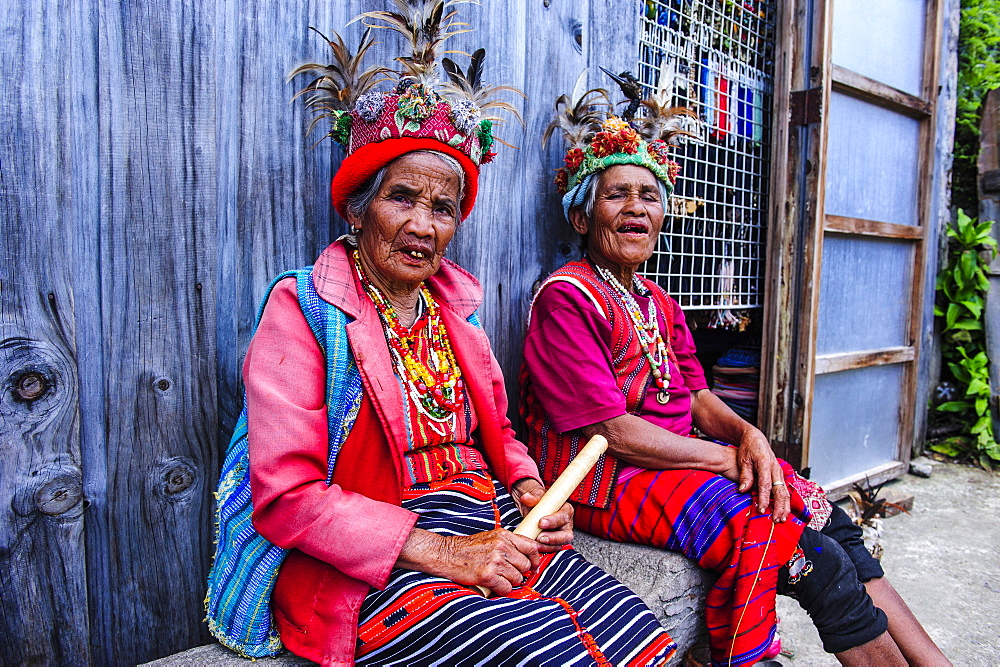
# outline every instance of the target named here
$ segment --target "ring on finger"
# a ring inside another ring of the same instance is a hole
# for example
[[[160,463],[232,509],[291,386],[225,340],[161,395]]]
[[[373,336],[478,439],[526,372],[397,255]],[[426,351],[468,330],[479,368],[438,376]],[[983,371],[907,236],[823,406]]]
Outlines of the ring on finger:
[[[786,486],[786,483],[783,481],[776,481],[772,483],[772,487]]]

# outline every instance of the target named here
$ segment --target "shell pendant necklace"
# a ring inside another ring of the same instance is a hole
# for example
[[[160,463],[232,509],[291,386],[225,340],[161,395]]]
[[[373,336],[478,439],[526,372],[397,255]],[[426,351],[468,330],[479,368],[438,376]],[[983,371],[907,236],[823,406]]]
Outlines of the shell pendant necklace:
[[[668,390],[671,377],[669,365],[669,348],[659,330],[657,312],[654,298],[649,297],[648,313],[644,316],[641,309],[632,294],[611,272],[595,263],[594,266],[601,277],[621,296],[639,341],[643,353],[650,365],[657,389],[656,400],[663,406],[671,399]],[[646,288],[639,280],[637,276],[633,275],[633,284],[638,292],[645,292]]]

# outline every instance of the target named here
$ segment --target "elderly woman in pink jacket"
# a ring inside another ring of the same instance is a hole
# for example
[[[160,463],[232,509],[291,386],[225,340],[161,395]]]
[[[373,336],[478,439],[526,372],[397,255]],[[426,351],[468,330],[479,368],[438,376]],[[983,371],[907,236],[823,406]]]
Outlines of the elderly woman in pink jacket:
[[[332,182],[333,205],[351,223],[353,234],[330,245],[312,267],[278,279],[271,288],[245,361],[246,429],[238,427],[220,484],[220,543],[210,582],[209,622],[219,640],[247,655],[273,654],[281,647],[322,664],[418,665],[425,664],[662,664],[674,653],[673,641],[635,594],[572,551],[572,509],[568,504],[543,520],[537,541],[510,532],[544,492],[537,467],[510,429],[503,378],[475,314],[483,295],[475,278],[442,256],[476,199],[479,165],[493,158],[491,124],[467,98],[444,97],[447,89],[404,79],[394,93],[366,93],[349,112],[334,111],[334,132],[349,152]],[[252,528],[232,518],[237,497],[252,498]],[[492,590],[490,599],[470,587],[476,585]]]

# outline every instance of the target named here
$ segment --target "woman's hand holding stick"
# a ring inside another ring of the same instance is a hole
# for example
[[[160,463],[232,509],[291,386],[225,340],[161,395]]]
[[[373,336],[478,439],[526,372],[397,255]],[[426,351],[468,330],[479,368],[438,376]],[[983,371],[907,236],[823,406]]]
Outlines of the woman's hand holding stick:
[[[541,520],[559,511],[606,450],[608,446],[607,440],[602,435],[594,435],[538,501],[512,533],[534,540],[538,538],[543,529],[540,525]],[[475,588],[488,598],[492,591],[488,587],[476,585]]]
[[[608,442],[603,436],[594,435],[547,491],[535,502],[535,496],[541,484],[528,485],[521,495],[522,506],[532,508],[513,532],[500,528],[467,536],[444,536],[419,528],[412,529],[394,566],[439,576],[480,591],[486,598],[492,594],[505,595],[522,582],[525,574],[535,571],[539,564],[539,550],[554,551],[565,542],[565,532],[571,532],[571,526],[566,526],[560,511],[569,497],[607,448]],[[536,542],[542,531],[541,521],[552,522],[554,514],[556,525],[547,526],[548,544]]]

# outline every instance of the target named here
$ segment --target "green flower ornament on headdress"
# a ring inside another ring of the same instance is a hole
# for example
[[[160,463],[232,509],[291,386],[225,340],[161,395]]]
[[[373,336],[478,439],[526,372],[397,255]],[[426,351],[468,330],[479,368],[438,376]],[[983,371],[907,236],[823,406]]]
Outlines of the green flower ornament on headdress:
[[[621,118],[614,114],[608,91],[598,88],[584,91],[585,71],[579,77],[571,95],[561,95],[556,102],[556,115],[543,136],[543,147],[556,127],[563,131],[569,147],[564,159],[564,166],[557,171],[556,184],[563,197],[563,208],[568,220],[568,209],[582,204],[591,177],[614,165],[634,165],[647,168],[659,180],[665,184],[668,196],[671,192],[681,167],[668,156],[670,143],[677,136],[695,136],[683,129],[686,119],[696,117],[691,111],[682,107],[670,106],[667,93],[662,89],[648,99],[639,99],[640,89],[631,74],[625,73],[615,78],[632,102]],[[635,113],[642,107],[644,116],[635,119]]]

